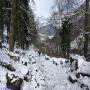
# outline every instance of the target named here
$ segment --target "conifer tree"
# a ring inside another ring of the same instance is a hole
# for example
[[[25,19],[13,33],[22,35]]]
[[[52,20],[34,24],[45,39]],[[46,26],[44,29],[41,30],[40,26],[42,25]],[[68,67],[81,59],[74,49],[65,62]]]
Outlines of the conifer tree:
[[[20,16],[21,22],[20,20],[21,24],[21,31],[18,33],[22,34],[22,37],[18,39],[21,41],[19,41],[22,48],[24,49],[24,46],[29,47],[29,42],[33,43],[34,41],[35,43],[36,33],[37,35],[36,31],[36,27],[34,17],[34,15],[30,5],[29,4],[29,0],[22,0],[24,1],[21,0],[20,2],[20,6],[21,4],[22,8],[20,8],[20,13],[21,11]],[[20,36],[21,36],[21,35],[20,34]],[[27,38],[28,38],[28,39],[27,40]],[[28,40],[29,39],[31,40]]]
[[[66,58],[69,58],[70,48],[70,42],[71,28],[71,23],[69,18],[65,18],[62,24],[61,38],[61,44],[60,42],[62,51],[62,56]]]
[[[29,33],[30,38],[31,36],[31,41],[32,43],[36,42],[37,36],[36,24],[33,11],[30,7],[30,11],[29,18],[30,16],[29,21],[29,27],[30,25]]]
[[[11,9],[12,7],[11,14],[11,24],[10,39],[10,44],[9,42],[10,46],[10,50],[13,50],[15,42],[17,42],[23,50],[25,48],[25,44],[28,48],[29,44],[26,42],[28,42],[27,37],[31,37],[29,38],[34,41],[34,40],[36,36],[36,32],[35,34],[36,28],[34,19],[34,15],[32,10],[29,5],[29,0],[14,0],[12,1],[12,5]]]

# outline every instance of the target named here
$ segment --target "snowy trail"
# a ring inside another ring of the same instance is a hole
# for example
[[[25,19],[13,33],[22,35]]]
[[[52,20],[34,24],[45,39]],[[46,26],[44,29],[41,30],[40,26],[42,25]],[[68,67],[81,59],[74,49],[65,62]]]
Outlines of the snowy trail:
[[[68,79],[68,72],[67,74],[68,70],[68,69],[61,66],[63,65],[61,65],[59,60],[56,62],[58,62],[56,66],[56,64],[53,64],[53,60],[47,60],[46,62],[45,57],[41,57],[43,56],[39,57],[37,60],[37,64],[36,67],[40,70],[41,74],[40,72],[40,79],[42,77],[43,78],[44,76],[44,82],[41,84],[44,84],[46,86],[42,88],[45,90],[63,90],[61,89],[66,87],[64,86],[67,86],[68,82],[67,77]]]

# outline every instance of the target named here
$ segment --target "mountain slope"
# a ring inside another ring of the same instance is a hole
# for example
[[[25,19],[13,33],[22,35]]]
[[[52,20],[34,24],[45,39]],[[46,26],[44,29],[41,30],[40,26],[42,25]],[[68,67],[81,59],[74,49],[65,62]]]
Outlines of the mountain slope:
[[[90,69],[90,63],[86,62],[84,58],[80,56],[76,55],[71,55],[73,59],[72,63],[71,63],[67,60],[63,58],[58,58],[50,57],[46,55],[40,54],[34,49],[36,48],[30,47],[30,49],[26,51],[26,50],[17,49],[16,48],[14,52],[9,52],[8,49],[7,45],[4,44],[4,48],[0,50],[0,88],[10,88],[15,89],[16,87],[19,88],[15,90],[89,90],[90,88]],[[76,65],[75,67],[76,62],[78,62],[78,67],[76,70]],[[15,83],[17,82],[18,84]],[[86,75],[83,75],[84,74]]]

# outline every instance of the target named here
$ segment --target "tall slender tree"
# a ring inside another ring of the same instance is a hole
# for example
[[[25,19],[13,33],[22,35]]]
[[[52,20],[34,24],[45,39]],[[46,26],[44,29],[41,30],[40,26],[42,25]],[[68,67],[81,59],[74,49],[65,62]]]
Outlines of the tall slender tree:
[[[27,48],[29,46],[29,42],[33,43],[33,41],[34,43],[37,35],[36,34],[36,24],[35,23],[33,11],[29,3],[29,0],[22,0],[24,1],[21,0],[20,3],[21,1],[20,5],[22,6],[21,11],[21,16],[20,17],[22,21],[21,23],[22,27],[21,25],[21,31],[19,32],[23,32],[22,36],[23,35],[21,39],[20,37],[21,46],[25,46],[23,45],[25,44]]]
[[[9,38],[10,28],[11,16],[11,1],[7,0],[3,0],[3,4],[4,2],[3,7],[4,19],[4,24],[6,25],[7,29],[7,43],[9,43]]]
[[[62,30],[60,34],[61,38],[61,46],[62,52],[62,56],[68,59],[69,59],[70,51],[70,43],[71,39],[70,41],[71,37],[70,38],[71,34],[71,28],[72,24],[69,18],[66,18],[64,19],[62,25],[63,23],[62,28]]]
[[[19,24],[18,26],[18,0],[11,0],[11,9],[12,7],[11,14],[11,24],[10,31],[10,35],[9,48],[10,51],[13,51],[15,42],[17,35],[15,35],[15,32],[17,32]]]
[[[90,27],[89,29],[89,15],[90,17],[89,12],[89,2],[90,0],[86,0],[85,13],[85,33],[86,31],[85,36],[84,49],[84,56],[87,57],[88,51],[88,47],[89,37],[90,36],[86,33],[89,32]]]
[[[27,37],[32,38],[30,39],[34,41],[35,38],[33,37],[36,37],[36,32],[35,34],[36,28],[34,19],[34,15],[32,10],[29,6],[29,0],[14,0],[10,2],[12,3],[11,6],[12,10],[11,11],[11,24],[10,39],[10,44],[9,42],[10,48],[8,49],[13,50],[14,49],[14,45],[16,41],[20,46],[23,50],[26,44],[27,47],[29,45],[28,42]]]
[[[24,49],[26,44],[26,46],[28,46],[27,43],[26,36],[28,33],[28,28],[27,28],[29,24],[29,17],[27,12],[29,12],[29,0],[22,0],[24,1],[20,0],[18,4],[19,4],[19,12],[20,10],[19,17],[19,25],[20,23],[19,28],[19,33],[18,31],[19,34],[18,39],[17,39],[19,44],[22,49]],[[22,34],[22,38],[21,36]]]
[[[2,47],[3,37],[3,0],[0,0],[0,49]]]

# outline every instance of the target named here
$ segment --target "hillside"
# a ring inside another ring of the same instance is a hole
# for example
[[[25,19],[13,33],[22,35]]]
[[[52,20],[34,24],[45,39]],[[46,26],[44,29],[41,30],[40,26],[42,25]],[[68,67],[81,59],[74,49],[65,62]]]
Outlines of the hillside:
[[[63,58],[58,58],[50,57],[46,55],[40,54],[31,46],[29,50],[14,49],[16,50],[13,52],[8,51],[8,46],[7,44],[3,44],[3,48],[1,49],[0,50],[0,89],[7,90],[90,90],[90,68],[90,63],[85,61],[84,57],[76,55],[71,55],[72,59],[70,60],[73,62],[70,62],[67,60]]]

